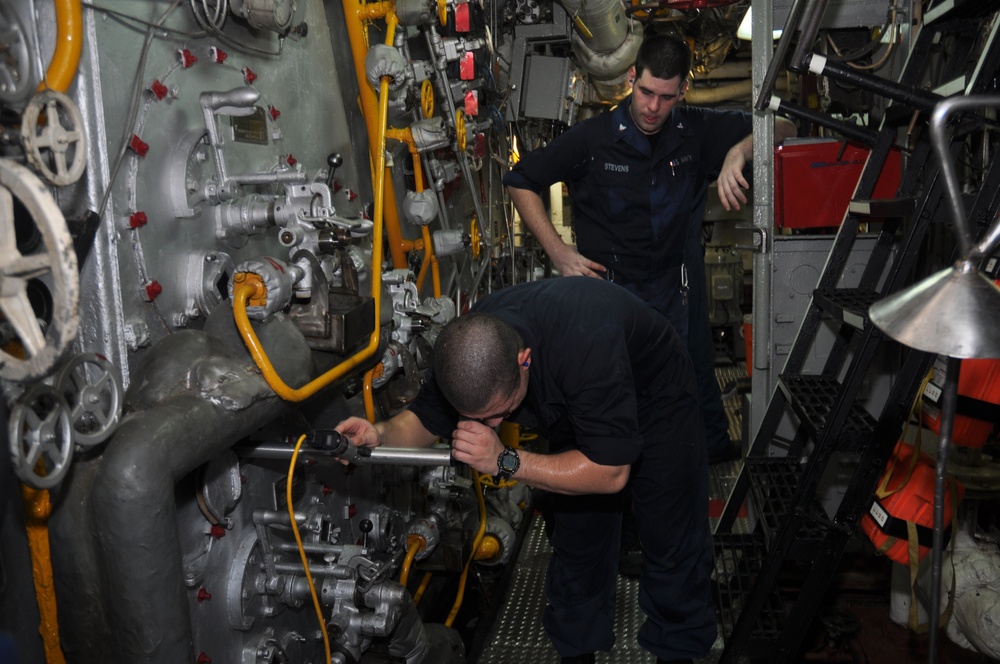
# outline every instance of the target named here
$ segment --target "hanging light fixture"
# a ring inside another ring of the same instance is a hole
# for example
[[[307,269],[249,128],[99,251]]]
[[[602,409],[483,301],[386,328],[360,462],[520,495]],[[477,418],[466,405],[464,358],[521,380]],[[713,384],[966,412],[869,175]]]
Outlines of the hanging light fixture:
[[[929,609],[929,662],[937,663],[941,597],[941,571],[944,543],[944,500],[948,454],[951,442],[957,399],[959,372],[962,358],[1000,358],[1000,336],[995,333],[1000,320],[1000,291],[978,268],[980,261],[994,250],[1000,237],[1000,219],[996,220],[984,239],[975,245],[965,211],[958,179],[949,153],[945,122],[956,111],[988,107],[1000,107],[1000,95],[951,97],[941,102],[935,107],[930,124],[932,146],[940,163],[960,252],[960,258],[955,264],[871,306],[868,315],[875,326],[894,340],[916,349],[945,356],[947,364],[942,403],[942,416],[935,471],[934,519],[931,576],[931,605]]]

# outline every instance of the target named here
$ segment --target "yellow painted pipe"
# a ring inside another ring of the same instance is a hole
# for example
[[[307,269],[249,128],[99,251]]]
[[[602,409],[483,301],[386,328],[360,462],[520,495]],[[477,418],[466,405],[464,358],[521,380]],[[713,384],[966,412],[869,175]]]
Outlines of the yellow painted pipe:
[[[421,228],[422,236],[422,247],[424,251],[424,257],[417,278],[416,285],[419,293],[421,290],[429,267],[432,275],[434,298],[441,298],[441,287],[439,262],[433,250],[433,243],[429,229],[425,226]],[[424,184],[422,170],[421,157],[409,128],[401,129],[393,128],[386,131],[387,137],[404,142],[407,146],[412,158],[414,171],[415,191],[419,193],[424,190]]]
[[[55,0],[55,7],[57,28],[56,47],[43,81],[39,85],[38,90],[52,89],[64,93],[69,89],[77,72],[82,51],[83,39],[83,30],[82,7],[80,0]]]
[[[360,3],[356,0],[342,0],[359,89],[362,109],[366,122],[370,148],[373,160],[384,165],[375,171],[376,179],[381,179],[385,172],[385,163],[384,154],[377,154],[376,150],[384,151],[384,127],[380,128],[369,119],[375,117],[379,101],[367,80],[364,64],[368,47],[364,31],[364,22],[376,18],[387,18],[387,41],[391,39],[395,32],[396,20],[393,2]],[[398,214],[398,204],[391,179],[385,188],[386,226],[385,231],[389,241],[389,248],[394,268],[399,269],[405,268],[407,264]],[[385,94],[380,92],[380,97],[385,98]]]
[[[42,639],[47,664],[65,664],[65,658],[61,648],[58,625],[53,571],[51,562],[49,537],[47,525],[51,510],[51,502],[49,492],[22,485],[22,495],[24,506],[26,532],[32,564],[33,577],[40,618],[39,632]]]
[[[367,421],[375,423],[375,413],[373,391],[373,379],[378,365],[366,372],[363,383],[363,400]]]
[[[374,355],[380,345],[380,323],[383,248],[384,178],[378,178],[376,185],[372,243],[371,276],[372,285],[371,292],[374,303],[374,318],[373,329],[366,347],[300,388],[290,388],[276,372],[250,323],[247,313],[247,304],[250,299],[266,297],[266,289],[260,277],[251,273],[246,273],[241,283],[234,282],[233,310],[235,322],[244,342],[265,380],[276,394],[287,401],[300,402],[344,376]],[[380,86],[377,135],[381,137],[378,147],[378,172],[385,172],[385,131],[388,113],[388,77],[381,77]]]

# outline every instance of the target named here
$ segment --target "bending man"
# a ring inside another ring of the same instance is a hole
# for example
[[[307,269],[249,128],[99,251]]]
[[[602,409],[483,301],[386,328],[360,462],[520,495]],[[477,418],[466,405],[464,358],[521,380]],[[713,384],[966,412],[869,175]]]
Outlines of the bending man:
[[[605,281],[575,277],[528,283],[500,290],[480,300],[469,314],[446,325],[435,346],[433,367],[415,402],[407,410],[374,425],[360,418],[347,419],[336,428],[362,446],[428,446],[438,437],[451,438],[454,459],[487,474],[509,477],[554,494],[546,507],[553,553],[547,575],[544,625],[563,662],[593,662],[593,652],[612,649],[623,489],[628,485],[645,558],[638,599],[647,619],[637,635],[640,644],[664,662],[686,662],[706,655],[716,637],[716,621],[709,588],[714,555],[708,521],[707,462],[691,364],[679,338],[665,318],[627,291]],[[494,429],[503,419],[535,427],[550,442],[547,454],[505,449]]]

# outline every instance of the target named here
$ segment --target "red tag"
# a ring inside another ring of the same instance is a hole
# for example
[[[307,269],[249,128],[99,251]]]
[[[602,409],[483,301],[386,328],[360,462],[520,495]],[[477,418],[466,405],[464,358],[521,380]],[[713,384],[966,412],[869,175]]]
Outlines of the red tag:
[[[470,11],[468,3],[460,3],[455,5],[455,28],[457,32],[470,32]]]
[[[469,51],[463,54],[460,59],[460,80],[472,80],[475,76],[475,64],[473,52]]]
[[[474,90],[471,90],[466,92],[464,99],[465,111],[466,115],[473,116],[478,116],[478,92]]]

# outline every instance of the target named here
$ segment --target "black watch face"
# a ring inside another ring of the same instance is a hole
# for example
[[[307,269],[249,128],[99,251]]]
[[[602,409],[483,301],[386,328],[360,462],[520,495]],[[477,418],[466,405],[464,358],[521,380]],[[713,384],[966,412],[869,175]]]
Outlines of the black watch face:
[[[515,472],[519,466],[519,459],[517,455],[513,450],[508,448],[499,456],[499,466],[502,471],[509,474]]]

